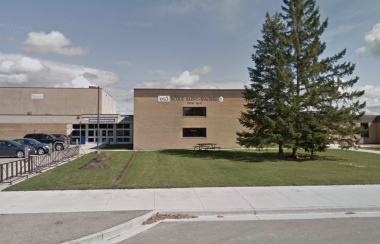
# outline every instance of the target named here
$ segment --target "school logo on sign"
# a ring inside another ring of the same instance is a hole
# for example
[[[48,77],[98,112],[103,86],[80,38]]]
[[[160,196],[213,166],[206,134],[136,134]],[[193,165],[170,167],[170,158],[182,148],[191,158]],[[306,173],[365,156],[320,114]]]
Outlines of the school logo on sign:
[[[158,102],[170,102],[170,96],[158,96]]]

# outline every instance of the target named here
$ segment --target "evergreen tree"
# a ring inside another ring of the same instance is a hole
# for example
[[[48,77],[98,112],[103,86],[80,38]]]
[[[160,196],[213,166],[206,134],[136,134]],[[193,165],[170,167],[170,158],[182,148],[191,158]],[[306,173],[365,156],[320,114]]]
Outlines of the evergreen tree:
[[[295,86],[289,93],[290,101],[293,112],[293,117],[291,121],[293,125],[294,135],[294,140],[293,157],[297,157],[297,148],[301,147],[307,150],[313,150],[317,147],[321,150],[326,147],[321,145],[319,147],[309,142],[310,135],[323,129],[327,132],[318,135],[320,136],[324,135],[325,139],[322,144],[328,145],[329,140],[343,142],[351,146],[358,142],[359,138],[355,138],[363,129],[354,123],[359,120],[364,114],[362,111],[366,104],[355,100],[364,94],[364,91],[350,91],[350,88],[358,81],[358,77],[348,79],[344,81],[343,77],[352,75],[355,68],[355,64],[347,63],[337,64],[338,60],[342,58],[346,53],[345,49],[334,56],[320,59],[320,57],[326,48],[326,44],[320,40],[320,36],[322,35],[328,24],[327,18],[323,23],[320,23],[319,9],[315,5],[315,0],[283,0],[285,6],[281,6],[285,14],[280,14],[287,26],[287,30],[285,36],[289,43],[287,60],[291,70]],[[311,132],[305,134],[305,130]],[[316,127],[316,122],[320,125]]]
[[[285,142],[293,147],[292,157],[297,158],[298,148],[302,148],[306,151],[310,151],[313,159],[315,151],[324,151],[330,142],[338,142],[349,146],[353,146],[358,143],[362,128],[356,124],[364,114],[363,109],[366,103],[360,103],[357,99],[363,95],[365,91],[356,91],[352,88],[359,78],[351,76],[355,68],[354,64],[344,62],[339,65],[338,61],[346,54],[346,49],[331,57],[321,57],[327,46],[320,38],[328,24],[327,19],[321,23],[319,12],[315,0],[284,0],[283,14],[275,14],[272,18],[268,13],[262,31],[263,39],[258,41],[254,47],[257,51],[251,55],[256,67],[248,69],[252,83],[249,87],[245,87],[244,95],[246,112],[242,112],[239,122],[249,130],[237,133],[239,144],[248,147],[261,145],[275,142],[279,144],[279,154],[283,155],[282,146]]]
[[[250,87],[245,86],[244,98],[246,101],[245,107],[248,111],[242,112],[239,122],[249,129],[249,131],[237,132],[238,138],[238,143],[247,147],[256,147],[265,145],[274,142],[279,144],[279,154],[283,155],[283,143],[292,138],[292,130],[292,126],[288,124],[287,118],[291,112],[287,98],[287,91],[292,84],[292,80],[288,77],[291,73],[287,66],[284,38],[282,34],[285,30],[285,26],[281,21],[281,17],[277,13],[272,17],[267,13],[265,22],[262,29],[263,39],[257,41],[258,43],[254,46],[256,53],[251,56],[255,64],[255,68],[248,68],[250,76],[252,82]]]

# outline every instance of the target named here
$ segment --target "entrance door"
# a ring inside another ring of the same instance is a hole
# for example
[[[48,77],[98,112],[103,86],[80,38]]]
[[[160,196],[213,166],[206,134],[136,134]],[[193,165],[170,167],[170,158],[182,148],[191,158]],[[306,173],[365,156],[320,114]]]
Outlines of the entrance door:
[[[114,134],[113,129],[100,129],[99,141],[102,143],[112,143],[114,139]]]

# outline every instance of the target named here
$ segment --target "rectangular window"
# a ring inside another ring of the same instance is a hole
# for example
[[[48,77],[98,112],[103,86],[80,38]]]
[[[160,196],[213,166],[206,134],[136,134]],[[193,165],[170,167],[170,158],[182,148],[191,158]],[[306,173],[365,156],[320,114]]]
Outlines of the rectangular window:
[[[85,129],[85,124],[73,124],[73,129],[79,129],[77,130],[81,129]]]
[[[183,107],[183,116],[206,116],[206,107]]]
[[[122,128],[126,129],[129,129],[130,128],[130,124],[117,124],[117,129],[124,129]]]
[[[126,130],[117,130],[117,136],[130,136],[130,131]]]
[[[183,128],[183,137],[206,137],[206,128]]]
[[[363,127],[366,131],[361,134],[361,137],[369,137],[369,130],[368,123],[361,123],[361,127]]]

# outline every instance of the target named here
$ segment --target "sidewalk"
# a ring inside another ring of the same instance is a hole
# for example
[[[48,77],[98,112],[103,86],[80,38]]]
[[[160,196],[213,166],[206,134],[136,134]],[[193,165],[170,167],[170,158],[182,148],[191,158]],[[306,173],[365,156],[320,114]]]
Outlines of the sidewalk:
[[[363,211],[380,211],[380,185],[351,185],[347,186],[300,186],[278,187],[239,187],[203,188],[154,189],[110,190],[64,191],[5,192],[0,192],[0,214],[27,213],[77,212],[110,211],[151,210],[164,211],[199,211],[203,212],[212,211],[242,211],[254,213],[261,212],[316,212],[346,211],[355,209]]]

